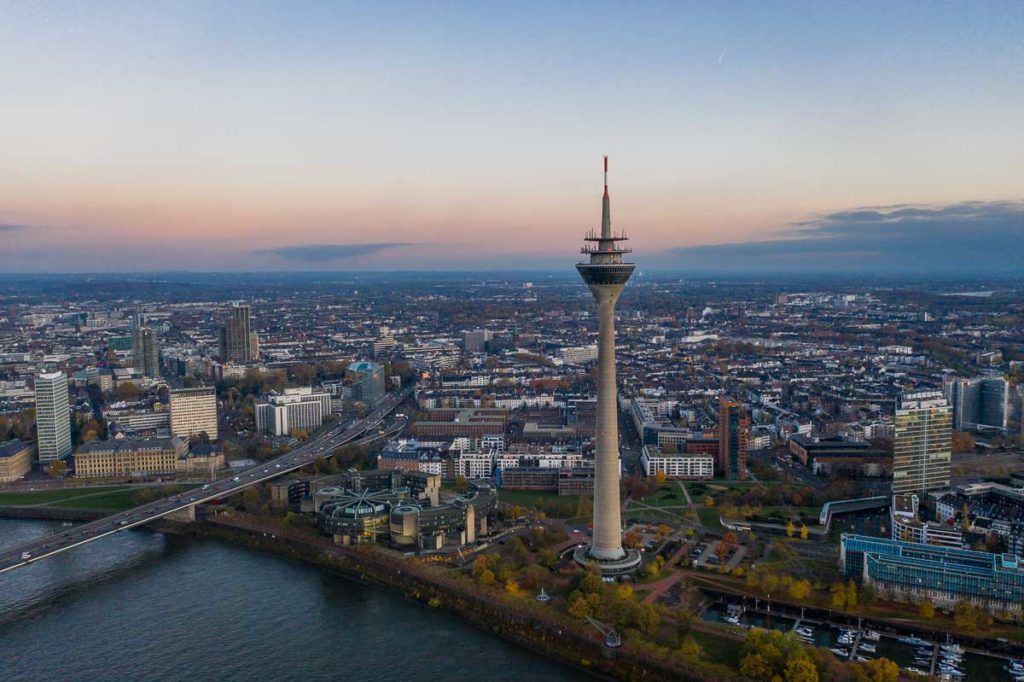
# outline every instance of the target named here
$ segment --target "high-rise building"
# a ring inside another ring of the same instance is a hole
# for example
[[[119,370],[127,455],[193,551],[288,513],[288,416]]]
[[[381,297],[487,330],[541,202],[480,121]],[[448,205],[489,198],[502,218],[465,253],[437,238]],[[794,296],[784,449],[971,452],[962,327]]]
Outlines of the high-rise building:
[[[465,352],[476,353],[484,353],[487,349],[487,342],[491,340],[492,334],[491,330],[482,329],[478,330],[463,331],[463,344]]]
[[[218,423],[216,390],[212,387],[197,387],[171,390],[169,399],[170,429],[172,435],[184,438],[188,438],[204,433],[212,440],[218,440]]]
[[[372,405],[385,394],[385,385],[384,368],[381,364],[364,361],[349,364],[348,371],[356,376],[352,388],[352,396],[354,400],[359,400]]]
[[[35,383],[35,394],[38,456],[41,463],[51,462],[68,456],[72,450],[68,385],[66,374],[60,372],[39,374]]]
[[[919,492],[947,488],[950,483],[952,436],[952,410],[946,398],[937,390],[902,395],[895,414],[895,435],[893,449],[893,475],[892,490],[894,494]]]
[[[983,377],[971,379],[952,377],[947,377],[943,383],[943,392],[949,401],[953,411],[953,429],[959,431],[980,431],[991,430],[1006,431],[1010,424],[1012,407],[1010,384],[1003,377]]]
[[[611,226],[609,197],[607,181],[608,161],[605,156],[601,230],[599,235],[592,230],[586,237],[582,253],[589,258],[587,262],[577,263],[576,268],[597,302],[599,315],[598,367],[598,398],[592,543],[577,550],[574,556],[581,563],[596,562],[604,573],[622,573],[634,570],[641,563],[637,550],[626,551],[622,545],[622,525],[619,491],[620,462],[618,428],[615,329],[615,305],[636,265],[622,260],[631,250],[620,243],[627,239],[624,233],[614,234]]]
[[[311,387],[285,389],[282,395],[271,395],[266,403],[257,404],[255,411],[256,428],[260,432],[278,436],[291,434],[294,430],[302,430],[308,433],[320,427],[331,412],[331,398],[329,393],[314,393]]]
[[[159,376],[159,351],[156,331],[143,323],[134,327],[132,331],[132,341],[133,367],[145,376],[155,378]]]
[[[717,467],[721,475],[725,478],[733,480],[746,480],[746,465],[747,443],[749,428],[749,420],[745,413],[741,404],[734,400],[724,397],[719,397],[718,422],[719,444]]]
[[[234,304],[231,310],[231,316],[226,322],[221,332],[220,347],[220,357],[223,362],[239,362],[243,363],[255,361],[258,357],[258,339],[251,329],[250,314],[250,306],[241,304]]]

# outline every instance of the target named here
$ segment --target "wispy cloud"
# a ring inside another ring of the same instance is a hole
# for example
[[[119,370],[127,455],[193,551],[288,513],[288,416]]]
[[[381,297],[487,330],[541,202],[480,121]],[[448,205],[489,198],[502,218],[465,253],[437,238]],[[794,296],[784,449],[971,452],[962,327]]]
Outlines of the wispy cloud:
[[[318,244],[296,245],[253,251],[257,255],[272,255],[289,261],[320,262],[338,260],[370,255],[389,249],[412,245],[407,243],[387,242],[383,243],[355,244]]]
[[[743,270],[774,271],[800,268],[809,271],[833,270],[856,271],[915,271],[986,272],[1024,269],[1024,203],[1009,201],[984,202],[971,201],[943,206],[922,206],[905,204],[879,207],[864,207],[827,214],[812,220],[787,226],[775,240],[676,248],[665,251],[666,263],[675,267],[727,271]]]
[[[18,231],[22,230],[27,229],[27,226],[19,224],[4,223],[0,223],[0,232],[9,232]]]

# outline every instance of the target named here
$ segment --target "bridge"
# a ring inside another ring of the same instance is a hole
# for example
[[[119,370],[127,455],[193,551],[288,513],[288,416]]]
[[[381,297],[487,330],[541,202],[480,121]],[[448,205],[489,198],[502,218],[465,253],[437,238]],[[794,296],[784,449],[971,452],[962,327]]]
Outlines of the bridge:
[[[387,395],[376,404],[370,414],[347,425],[343,424],[336,425],[295,450],[246,470],[228,479],[222,479],[207,485],[108,516],[96,521],[70,528],[0,552],[0,574],[113,534],[171,515],[180,518],[193,519],[196,505],[232,496],[251,486],[297,470],[316,461],[320,457],[330,458],[337,447],[356,442],[367,442],[399,432],[406,424],[405,419],[398,419],[385,429],[380,429],[384,419],[400,405],[411,392],[411,387],[401,392]]]

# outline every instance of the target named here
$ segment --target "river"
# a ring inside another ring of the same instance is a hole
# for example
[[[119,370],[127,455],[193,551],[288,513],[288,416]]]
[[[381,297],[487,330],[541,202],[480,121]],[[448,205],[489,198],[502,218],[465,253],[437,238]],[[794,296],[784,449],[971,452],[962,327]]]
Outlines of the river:
[[[115,681],[191,682],[197,679],[248,681],[252,680],[441,681],[478,680],[523,682],[591,679],[470,627],[445,614],[433,612],[390,594],[294,561],[211,540],[199,540],[139,530],[124,532],[0,576],[0,681],[94,682]],[[0,547],[12,546],[60,528],[57,522],[0,519]]]

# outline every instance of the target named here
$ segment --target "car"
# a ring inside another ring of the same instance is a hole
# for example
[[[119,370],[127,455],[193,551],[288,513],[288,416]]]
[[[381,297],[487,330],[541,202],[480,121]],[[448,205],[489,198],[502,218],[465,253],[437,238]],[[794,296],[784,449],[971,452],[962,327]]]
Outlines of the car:
[[[211,485],[207,484],[203,486],[202,485],[202,490],[207,490],[210,486]]]
[[[22,552],[21,556],[21,560],[27,560],[31,558],[31,554],[28,552]]]
[[[236,476],[231,480],[238,483],[240,481],[240,477]]]

